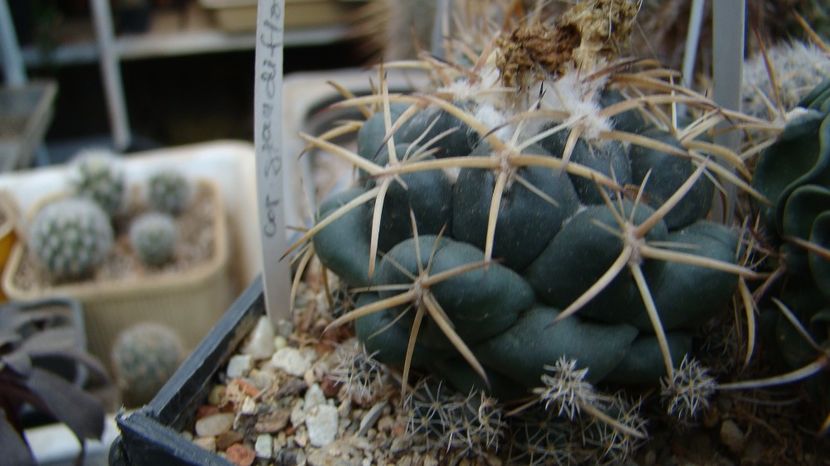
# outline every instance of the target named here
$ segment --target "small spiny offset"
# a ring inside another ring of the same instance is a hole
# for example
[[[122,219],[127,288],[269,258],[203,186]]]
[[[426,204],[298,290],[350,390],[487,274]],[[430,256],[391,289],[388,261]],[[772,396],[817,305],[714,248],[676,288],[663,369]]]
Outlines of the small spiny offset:
[[[28,244],[39,260],[55,279],[62,280],[82,278],[92,273],[95,267],[103,262],[113,245],[113,230],[108,216],[97,203],[85,198],[68,198],[49,203],[36,214],[30,227]]]
[[[502,413],[496,401],[479,392],[470,392],[466,396],[453,392],[439,382],[424,378],[413,390],[404,401],[404,408],[407,415],[407,435],[419,439],[421,444],[416,449],[435,454],[449,461],[463,458],[474,459],[484,459],[488,452],[496,450],[505,435],[505,424],[502,418]]]
[[[345,344],[339,347],[335,356],[336,363],[329,375],[333,381],[341,385],[339,394],[342,399],[348,399],[359,406],[368,406],[375,402],[380,395],[382,395],[387,382],[384,368],[380,362],[374,359],[373,354],[368,354],[362,344],[355,342],[355,344]]]

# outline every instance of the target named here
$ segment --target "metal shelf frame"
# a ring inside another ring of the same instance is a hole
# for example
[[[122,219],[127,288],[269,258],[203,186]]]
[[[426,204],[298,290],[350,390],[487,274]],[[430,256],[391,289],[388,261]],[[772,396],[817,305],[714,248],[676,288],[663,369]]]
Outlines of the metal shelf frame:
[[[20,49],[6,0],[0,0],[0,50],[7,85],[22,85],[26,80],[26,67],[35,67],[50,64],[62,65],[99,63],[107,106],[113,145],[116,150],[123,151],[131,145],[132,137],[120,66],[120,61],[159,57],[167,57],[241,50],[253,50],[255,45],[255,33],[230,34],[216,29],[177,32],[140,34],[116,37],[114,30],[112,13],[109,0],[89,0],[95,39],[77,43],[63,44],[46,56],[34,47]],[[343,25],[286,31],[284,40],[287,47],[331,44],[347,37],[347,27]]]

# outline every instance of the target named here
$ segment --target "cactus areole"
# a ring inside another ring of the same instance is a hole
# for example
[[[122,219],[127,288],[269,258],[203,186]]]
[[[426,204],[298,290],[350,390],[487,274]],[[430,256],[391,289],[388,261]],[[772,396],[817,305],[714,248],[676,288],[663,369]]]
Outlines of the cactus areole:
[[[587,380],[652,385],[673,371],[692,350],[691,335],[716,313],[727,311],[742,275],[752,273],[740,266],[739,230],[709,218],[719,165],[712,160],[723,153],[705,140],[705,131],[694,131],[694,117],[684,126],[662,111],[681,101],[694,112],[712,106],[690,93],[679,98],[671,81],[646,76],[653,65],[618,59],[612,44],[621,44],[630,30],[636,9],[630,1],[580,2],[556,22],[542,24],[530,17],[513,29],[493,31],[483,42],[456,49],[455,63],[473,63],[472,67],[430,61],[437,85],[434,93],[390,94],[382,78],[376,95],[348,100],[342,104],[359,107],[367,117],[358,133],[355,153],[322,138],[302,135],[312,145],[352,162],[360,176],[352,189],[332,194],[320,207],[315,224],[290,251],[310,241],[311,253],[359,294],[356,309],[333,324],[354,321],[359,339],[384,362],[436,373],[458,388],[485,387],[506,399],[539,385],[545,366],[565,356],[587,370]],[[725,179],[750,192],[748,183],[732,178]],[[563,38],[558,49],[550,49],[551,37]],[[458,367],[465,366],[472,377],[461,376]]]

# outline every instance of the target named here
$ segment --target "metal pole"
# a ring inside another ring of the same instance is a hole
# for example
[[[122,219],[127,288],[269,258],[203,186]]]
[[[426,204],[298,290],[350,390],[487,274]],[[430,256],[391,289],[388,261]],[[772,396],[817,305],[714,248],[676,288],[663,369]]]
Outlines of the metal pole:
[[[6,84],[11,87],[16,87],[24,85],[27,79],[25,70],[13,22],[12,21],[10,11],[6,0],[0,0],[0,46],[2,50],[3,67]]]
[[[444,38],[448,31],[449,23],[448,19],[451,12],[450,0],[437,0],[435,7],[435,12],[431,40],[431,52],[433,56],[440,58],[445,58]]]
[[[118,150],[124,150],[130,145],[131,137],[121,74],[120,70],[118,53],[115,42],[110,6],[108,0],[91,0],[96,33],[99,49],[99,55],[102,77],[104,83],[114,147]]]
[[[740,111],[741,100],[742,67],[743,65],[746,5],[745,0],[714,0],[713,7],[713,34],[714,84],[713,99],[723,108]],[[737,191],[736,187],[730,183],[724,183],[726,191],[726,202],[724,214],[726,222],[731,222],[734,216],[734,208]],[[737,150],[740,142],[740,134],[735,131],[719,135],[715,139],[714,143]]]
[[[693,0],[691,8],[688,32],[686,39],[682,69],[683,78],[682,83],[684,87],[691,88],[694,72],[694,68],[696,60],[696,54],[699,43],[703,17],[703,12],[705,0]]]

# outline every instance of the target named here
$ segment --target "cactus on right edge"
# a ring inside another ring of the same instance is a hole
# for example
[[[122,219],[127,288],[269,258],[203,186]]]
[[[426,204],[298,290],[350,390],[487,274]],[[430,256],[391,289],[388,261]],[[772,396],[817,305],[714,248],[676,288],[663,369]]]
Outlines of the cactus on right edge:
[[[168,170],[156,173],[148,179],[148,203],[153,210],[173,215],[177,215],[184,211],[190,201],[192,189],[188,180],[181,174],[175,171]]]
[[[147,322],[132,326],[119,334],[112,348],[111,357],[116,381],[128,406],[140,406],[150,401],[177,369],[185,354],[182,339],[170,328],[160,324]]]
[[[757,164],[753,185],[772,202],[757,205],[761,218],[763,250],[770,251],[764,264],[770,271],[770,278],[761,289],[763,293],[762,310],[774,323],[774,344],[777,348],[778,361],[794,372],[775,380],[775,385],[807,379],[812,401],[822,406],[826,414],[830,409],[830,392],[826,389],[830,375],[830,252],[830,79],[826,79],[798,104],[803,113],[788,123],[776,142],[762,153]],[[822,432],[830,431],[830,414],[821,427]],[[757,386],[764,386],[771,381],[757,381]],[[743,382],[743,386],[751,386],[753,382]]]
[[[93,269],[104,260],[112,248],[114,234],[109,218],[96,202],[84,198],[67,198],[47,204],[35,216],[30,227],[28,244],[36,256],[54,278],[61,280],[81,278],[92,273]]]
[[[150,212],[141,215],[133,221],[130,227],[129,235],[130,243],[133,249],[144,264],[151,267],[159,267],[172,260],[175,252],[178,234],[176,223],[170,215],[156,212]]]

